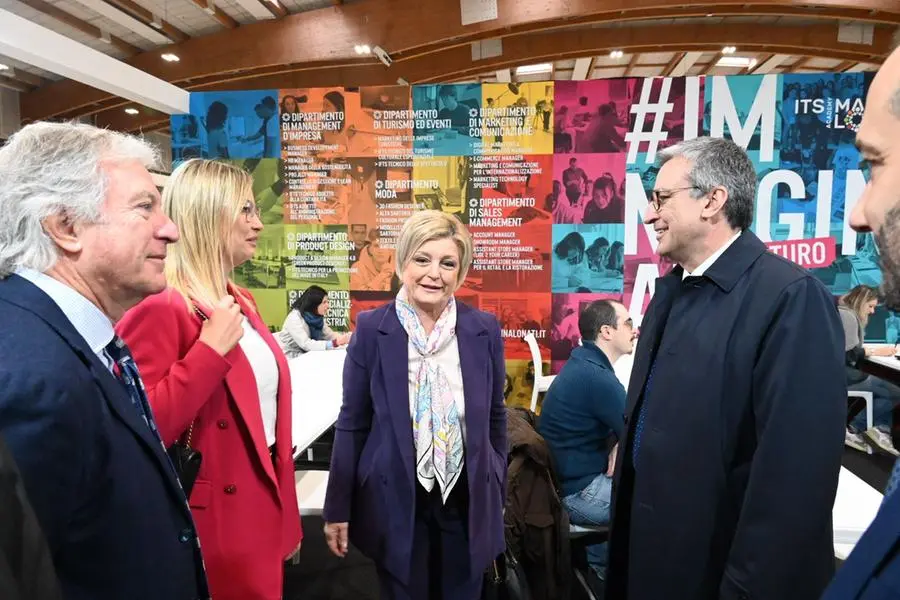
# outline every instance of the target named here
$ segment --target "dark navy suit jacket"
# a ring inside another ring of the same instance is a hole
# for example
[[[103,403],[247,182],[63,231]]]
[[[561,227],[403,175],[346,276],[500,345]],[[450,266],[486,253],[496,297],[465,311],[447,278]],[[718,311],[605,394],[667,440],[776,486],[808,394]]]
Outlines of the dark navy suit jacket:
[[[415,456],[408,388],[408,339],[392,303],[359,315],[356,330],[348,347],[343,379],[344,400],[336,428],[324,514],[327,523],[349,522],[350,542],[401,581],[409,582],[417,479],[414,472]],[[505,364],[499,324],[493,316],[457,302],[457,335],[465,398],[465,463],[468,476],[469,546],[472,575],[482,572],[505,548],[503,513],[507,466],[506,415],[504,406]]]
[[[900,492],[896,492],[885,500],[876,517],[858,543],[823,596],[821,600],[883,600],[900,598]]]
[[[102,363],[56,305],[43,291],[15,274],[0,282],[0,429],[20,469],[27,492],[45,534],[66,600],[191,600],[208,597],[199,554],[194,547],[194,529],[187,504],[162,447],[153,436],[130,400],[125,388]]]

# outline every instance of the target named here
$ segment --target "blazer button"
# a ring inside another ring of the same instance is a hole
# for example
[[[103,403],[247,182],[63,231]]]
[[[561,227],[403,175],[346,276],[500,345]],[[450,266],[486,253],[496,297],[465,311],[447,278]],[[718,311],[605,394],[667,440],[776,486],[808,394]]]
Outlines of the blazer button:
[[[227,494],[232,495],[236,493],[237,489],[236,485],[232,484],[225,486],[224,491]]]
[[[228,428],[228,423],[226,420],[222,419],[217,422],[217,424],[218,428],[223,430]]]
[[[179,541],[183,543],[190,542],[193,537],[193,532],[191,528],[186,528],[181,531],[179,535]]]

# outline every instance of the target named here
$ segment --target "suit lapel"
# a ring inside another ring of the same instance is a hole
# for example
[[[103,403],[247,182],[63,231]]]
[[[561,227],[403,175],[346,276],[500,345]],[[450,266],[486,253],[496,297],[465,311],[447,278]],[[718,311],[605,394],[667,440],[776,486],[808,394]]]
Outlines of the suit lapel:
[[[487,331],[480,323],[470,309],[458,302],[457,329],[458,347],[464,388],[466,439],[467,452],[476,455],[480,449],[478,445],[483,438],[482,430],[489,423],[490,400],[485,392],[492,389],[490,378],[490,361]]]
[[[397,316],[393,302],[390,302],[379,326],[378,349],[381,368],[386,395],[388,413],[401,454],[405,459],[404,464],[411,467],[403,470],[412,478],[412,467],[415,463],[414,441],[412,435],[412,420],[409,404],[409,372],[408,337]]]
[[[61,336],[88,369],[101,391],[105,401],[114,415],[127,427],[154,458],[158,467],[162,472],[169,488],[180,505],[186,506],[183,492],[176,478],[170,462],[161,443],[152,433],[132,403],[127,391],[90,348],[54,301],[41,290],[23,278],[14,275],[0,282],[0,297],[34,314],[43,320]]]
[[[900,538],[900,492],[893,495],[883,504],[875,518],[854,548],[846,562],[838,573],[837,579],[848,578],[839,589],[845,593],[852,590],[856,593],[862,592],[864,587],[872,578],[880,567],[884,558],[888,556]]]

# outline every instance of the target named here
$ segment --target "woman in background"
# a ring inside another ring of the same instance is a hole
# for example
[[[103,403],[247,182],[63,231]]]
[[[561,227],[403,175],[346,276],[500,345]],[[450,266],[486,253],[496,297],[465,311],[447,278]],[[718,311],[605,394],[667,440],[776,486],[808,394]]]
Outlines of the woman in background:
[[[125,315],[115,328],[134,353],[161,436],[167,446],[179,440],[202,453],[202,464],[189,498],[206,565],[212,597],[218,600],[277,600],[282,598],[283,562],[297,550],[302,536],[295,489],[291,432],[291,380],[286,359],[261,318],[250,294],[230,281],[227,274],[253,256],[262,226],[253,197],[251,175],[237,167],[217,161],[194,159],[183,163],[173,172],[163,194],[164,211],[177,225],[181,240],[169,246],[165,267],[168,289],[143,301]]]
[[[475,600],[480,597],[483,572],[505,547],[503,513],[507,465],[506,414],[503,395],[506,371],[499,323],[495,317],[457,302],[453,297],[464,281],[473,257],[472,237],[456,217],[436,211],[418,211],[402,226],[396,250],[403,285],[394,301],[372,311],[360,313],[344,366],[344,399],[337,425],[324,512],[326,539],[333,554],[346,556],[349,540],[376,563],[383,600]]]
[[[872,392],[874,397],[873,418],[873,428],[866,429],[866,411],[862,411],[852,420],[845,434],[845,444],[857,450],[868,451],[867,440],[883,450],[896,456],[900,455],[893,445],[891,433],[893,422],[893,409],[900,401],[900,388],[886,381],[864,373],[857,368],[859,364],[866,356],[892,356],[897,350],[893,347],[872,348],[864,346],[864,332],[870,315],[873,314],[878,303],[878,294],[875,288],[863,285],[854,288],[839,300],[839,311],[845,335],[846,365],[848,390]]]
[[[326,290],[318,286],[313,285],[308,288],[292,303],[290,311],[277,338],[279,344],[287,357],[292,358],[301,354],[312,351],[328,350],[346,345],[349,341],[350,333],[340,334],[333,331],[325,322],[325,316],[329,308],[329,301]]]

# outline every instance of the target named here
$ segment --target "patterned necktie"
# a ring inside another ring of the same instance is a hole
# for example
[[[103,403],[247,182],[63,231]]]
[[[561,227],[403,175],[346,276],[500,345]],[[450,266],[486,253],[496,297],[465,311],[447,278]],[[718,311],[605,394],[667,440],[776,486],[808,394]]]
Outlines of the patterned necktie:
[[[900,458],[895,463],[885,489],[883,502],[900,488]]]
[[[161,446],[167,462],[181,491],[188,513],[192,514],[185,494],[156,425],[143,383],[141,379],[135,362],[127,346],[120,337],[114,336],[113,340],[104,348],[114,362],[114,373],[118,380],[124,385],[133,405],[141,416],[151,432]],[[198,578],[201,585],[201,598],[209,599],[207,577],[199,539],[198,535],[192,535],[193,546],[197,555],[198,565]],[[192,530],[197,531],[192,520]]]

